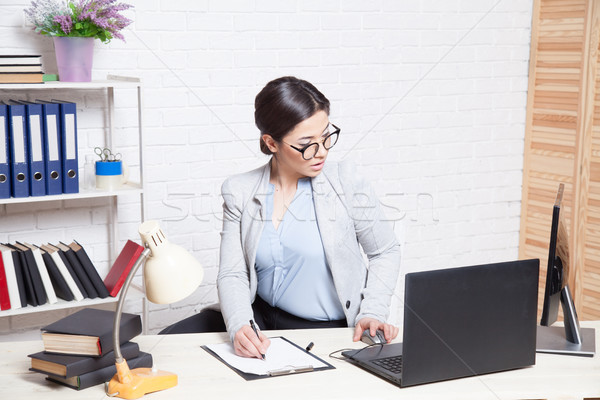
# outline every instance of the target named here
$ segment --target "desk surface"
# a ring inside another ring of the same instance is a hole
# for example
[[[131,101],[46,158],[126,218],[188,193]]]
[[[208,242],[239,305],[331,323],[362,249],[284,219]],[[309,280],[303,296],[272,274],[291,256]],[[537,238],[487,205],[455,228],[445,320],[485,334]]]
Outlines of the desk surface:
[[[202,398],[207,399],[303,399],[475,399],[479,400],[530,399],[576,399],[600,397],[600,355],[592,358],[538,354],[535,367],[404,388],[394,386],[344,361],[329,358],[329,353],[344,348],[362,348],[362,343],[353,343],[351,339],[352,330],[348,328],[332,329],[275,331],[265,332],[270,336],[282,335],[304,347],[311,341],[315,342],[312,352],[334,365],[336,369],[289,376],[284,376],[253,381],[246,381],[201,348],[202,344],[228,341],[226,334],[201,334],[150,336],[141,336],[135,339],[143,351],[151,353],[158,369],[177,373],[180,381],[177,387],[161,392],[154,393],[144,398],[153,400]],[[0,343],[0,392],[5,399],[107,399],[102,385],[86,389],[80,392],[45,381],[44,375],[28,371],[30,360],[26,355],[43,349],[41,340],[37,341]],[[600,322],[585,322],[581,325],[596,328],[596,342],[600,344]]]

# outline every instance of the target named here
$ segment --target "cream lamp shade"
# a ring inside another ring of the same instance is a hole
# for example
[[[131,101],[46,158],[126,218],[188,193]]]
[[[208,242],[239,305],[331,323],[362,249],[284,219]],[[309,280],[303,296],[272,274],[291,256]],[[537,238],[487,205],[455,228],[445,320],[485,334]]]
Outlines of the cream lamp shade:
[[[139,233],[143,243],[151,252],[144,265],[144,279],[146,296],[150,302],[161,304],[169,304],[184,299],[195,291],[202,281],[204,273],[201,265],[193,256],[180,246],[169,242],[160,227],[157,221],[146,221],[139,226]]]

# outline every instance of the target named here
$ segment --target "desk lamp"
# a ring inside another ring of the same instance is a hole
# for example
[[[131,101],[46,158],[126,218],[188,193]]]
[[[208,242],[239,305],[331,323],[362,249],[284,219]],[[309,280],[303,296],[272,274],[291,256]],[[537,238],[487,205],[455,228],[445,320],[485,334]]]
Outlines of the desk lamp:
[[[145,261],[144,274],[143,272],[146,296],[150,302],[161,304],[169,304],[183,299],[193,293],[203,279],[203,270],[199,262],[183,248],[168,241],[156,221],[146,221],[139,226],[139,233],[145,248],[136,262],[131,269],[122,288],[117,305],[113,330],[114,349],[117,372],[108,384],[106,391],[107,395],[112,397],[116,396],[127,399],[136,399],[147,393],[163,390],[177,385],[177,375],[169,372],[161,371],[150,368],[138,368],[130,370],[126,361],[122,356],[120,347],[119,330],[122,310],[127,291],[137,270]]]

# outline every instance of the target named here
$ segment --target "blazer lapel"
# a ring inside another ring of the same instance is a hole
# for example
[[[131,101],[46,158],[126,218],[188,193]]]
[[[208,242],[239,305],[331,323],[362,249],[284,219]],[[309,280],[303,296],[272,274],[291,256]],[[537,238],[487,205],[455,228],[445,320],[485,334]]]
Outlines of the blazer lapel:
[[[316,217],[326,257],[328,264],[332,267],[335,256],[335,199],[336,195],[330,183],[326,178],[323,172],[312,179],[312,186]]]
[[[254,264],[259,241],[260,240],[265,220],[265,215],[264,213],[266,197],[270,175],[270,163],[268,163],[264,166],[262,175],[255,188],[254,195],[250,202],[247,204],[245,212],[249,218],[247,233],[246,237],[244,241],[245,245],[247,261],[252,271]]]

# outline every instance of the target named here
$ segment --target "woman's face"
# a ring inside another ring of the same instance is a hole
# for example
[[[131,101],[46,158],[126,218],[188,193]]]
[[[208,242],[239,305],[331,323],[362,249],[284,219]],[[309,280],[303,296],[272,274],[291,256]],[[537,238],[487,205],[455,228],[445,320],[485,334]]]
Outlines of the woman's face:
[[[304,177],[316,177],[321,171],[328,154],[322,143],[325,137],[330,133],[328,129],[329,123],[329,119],[326,111],[318,111],[312,116],[296,125],[294,129],[284,137],[281,142],[276,142],[268,135],[264,135],[263,137],[267,145],[275,155],[279,168],[283,169],[289,173],[294,173]],[[291,147],[292,146],[301,149],[311,143],[319,143],[319,149],[315,156],[309,160],[304,159],[301,152]]]

